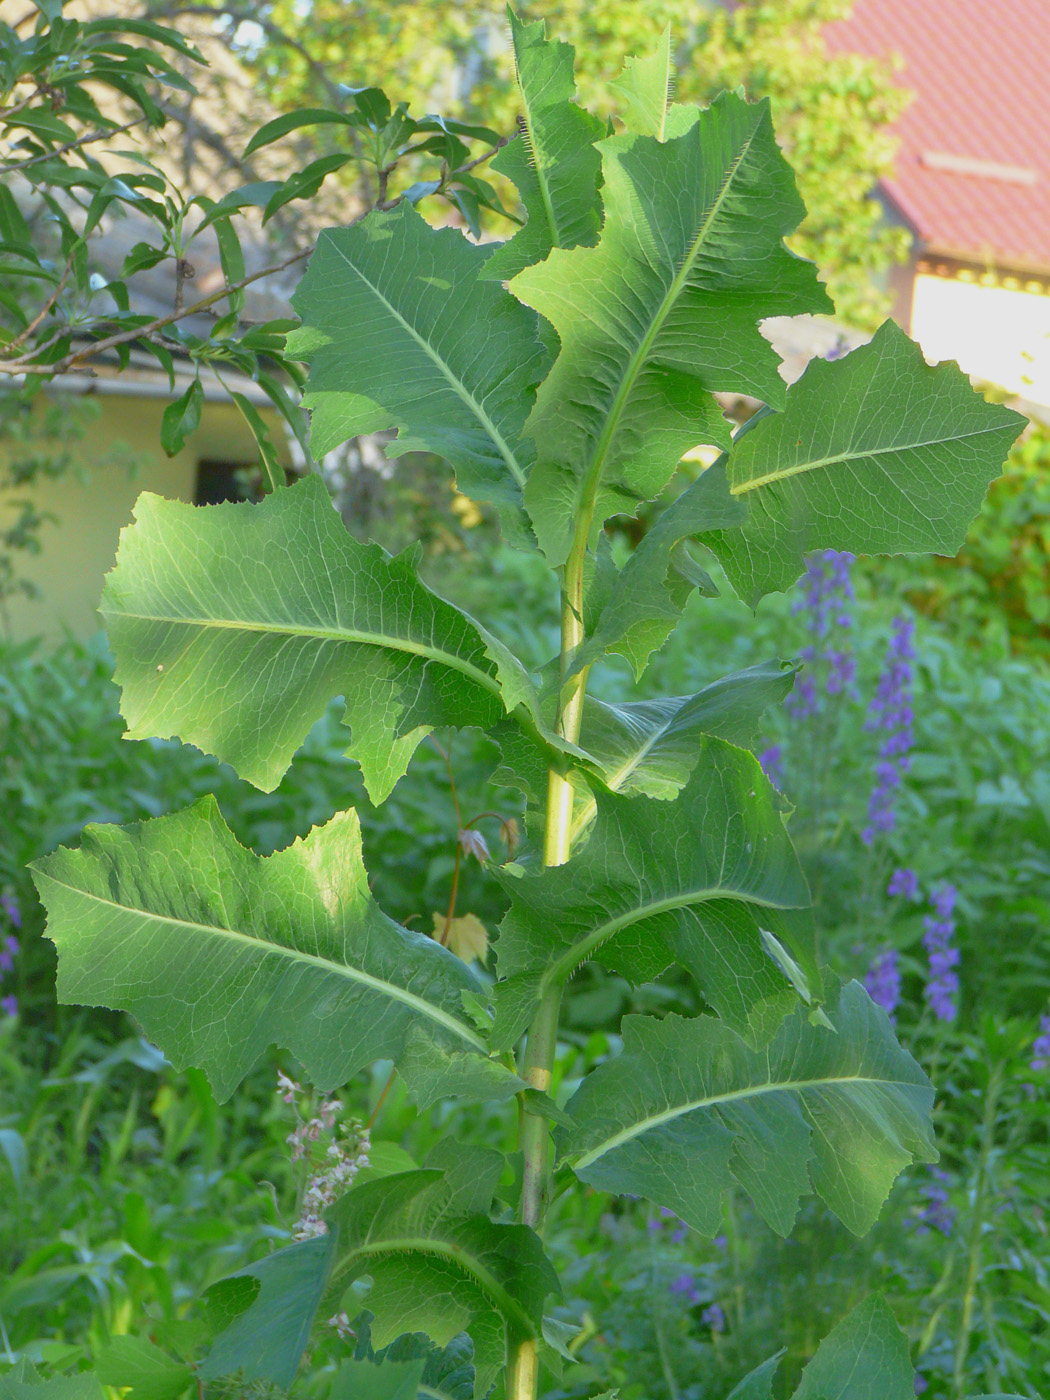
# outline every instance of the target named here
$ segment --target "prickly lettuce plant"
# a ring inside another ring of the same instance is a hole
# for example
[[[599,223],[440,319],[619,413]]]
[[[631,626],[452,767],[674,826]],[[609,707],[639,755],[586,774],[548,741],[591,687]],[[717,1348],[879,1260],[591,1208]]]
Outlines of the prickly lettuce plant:
[[[449,1098],[505,1100],[521,1124],[518,1218],[493,1210],[503,1157],[448,1140],[421,1169],[372,1174],[329,1208],[326,1232],[279,1250],[212,1291],[222,1328],[200,1373],[291,1385],[315,1319],[368,1310],[372,1348],[394,1346],[389,1394],[415,1394],[423,1372],[410,1347],[470,1336],[471,1394],[531,1400],[564,1338],[544,1318],[559,1286],[542,1242],[555,1162],[593,1189],[642,1196],[712,1235],[728,1187],[745,1190],[771,1228],[785,1235],[811,1190],[854,1232],[867,1230],[902,1168],[932,1159],[931,1086],[860,985],[840,986],[817,965],[806,882],[785,829],[785,803],[748,747],[761,709],[790,690],[795,667],[775,662],[732,675],[693,696],[611,704],[587,697],[588,672],[614,651],[640,672],[671,633],[691,588],[712,589],[690,546],[706,546],[747,601],[792,584],[811,550],[954,552],[1024,420],[976,395],[954,364],[932,366],[892,323],[845,359],[815,362],[790,390],[758,325],[764,317],[832,309],[813,267],[783,245],[804,214],[765,104],[726,93],[707,109],[669,105],[670,39],[623,71],[623,127],[612,134],[573,103],[572,49],[511,16],[524,119],[496,166],[517,183],[528,221],[506,244],[473,244],[455,229],[432,229],[408,202],[322,236],[298,293],[290,354],[306,362],[315,454],[357,434],[396,428],[391,454],[425,448],[450,462],[461,490],[497,506],[510,539],[544,554],[562,598],[561,654],[533,676],[496,636],[421,583],[412,550],[395,557],[347,535],[316,475],[253,502],[198,508],[143,495],[102,601],[130,737],[175,735],[216,755],[268,792],[332,697],[344,697],[349,746],[375,802],[389,794],[426,733],[439,725],[489,729],[526,798],[529,843],[500,873],[510,904],[496,944],[496,980],[483,980],[436,941],[392,922],[372,897],[353,810],[266,859],[238,846],[212,800],[130,828],[97,827],[34,867],[59,953],[62,998],[129,1010],[176,1065],[201,1066],[224,1098],[274,1043],[292,1053],[317,1088],[329,1092],[378,1059],[391,1059],[421,1107]],[[595,1067],[564,1106],[549,1098],[561,1006],[588,960],[641,984],[676,962],[694,978],[708,1010],[697,1018],[630,1016],[619,1056]],[[867,1396],[909,1393],[912,1376],[891,1320],[874,1303],[830,1345],[799,1396],[853,1394],[863,1352],[874,1367]],[[602,526],[665,489],[683,453],[701,443],[722,449],[618,569]],[[734,436],[713,394],[751,394],[766,405]],[[770,1395],[773,1362],[739,1388],[739,1397]]]

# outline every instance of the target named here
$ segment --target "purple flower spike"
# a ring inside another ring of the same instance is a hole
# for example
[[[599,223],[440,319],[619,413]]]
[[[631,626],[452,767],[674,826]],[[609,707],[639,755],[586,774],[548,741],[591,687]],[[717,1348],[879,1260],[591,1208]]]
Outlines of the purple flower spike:
[[[921,1372],[916,1372],[914,1379],[914,1390],[916,1397],[922,1394],[928,1389],[929,1383]]]
[[[17,998],[13,995],[8,996],[0,999],[0,1009],[6,1017],[13,1018],[18,1014],[18,1007]]]
[[[874,961],[865,978],[865,987],[872,1000],[886,1011],[890,1017],[891,1021],[895,1020],[895,1013],[901,999],[901,976],[899,966],[899,956],[896,950],[890,949],[883,953]]]
[[[11,924],[17,929],[22,927],[22,917],[20,907],[16,898],[8,892],[4,892],[0,897],[0,906]]]
[[[670,1285],[670,1291],[675,1294],[686,1298],[690,1305],[695,1305],[703,1300],[695,1285],[695,1281],[692,1275],[684,1273],[673,1280]]]
[[[758,756],[760,765],[766,776],[778,789],[782,789],[783,781],[783,750],[781,744],[772,744]]]
[[[868,823],[861,833],[864,844],[871,847],[879,835],[893,830],[896,823],[896,797],[909,764],[908,755],[913,743],[914,712],[912,706],[912,691],[914,650],[914,622],[910,617],[902,615],[894,619],[886,660],[864,727],[868,732],[880,732],[884,735],[875,769],[876,780],[869,798]]]
[[[911,900],[917,899],[919,892],[919,885],[916,873],[908,868],[899,868],[892,873],[887,889],[887,895],[892,897],[899,896]]]
[[[935,1179],[924,1184],[921,1189],[925,1200],[919,1211],[919,1223],[916,1229],[916,1234],[925,1235],[935,1230],[946,1237],[950,1236],[954,1228],[957,1212],[949,1203],[946,1185],[950,1180],[948,1173],[933,1167],[930,1175]]]
[[[1040,1027],[1040,1033],[1034,1042],[1032,1048],[1033,1057],[1030,1063],[1030,1067],[1033,1072],[1045,1070],[1050,1062],[1050,1015],[1045,1015],[1041,1018]]]
[[[716,1301],[702,1311],[700,1320],[702,1325],[708,1326],[715,1333],[725,1332],[726,1322],[724,1311]]]
[[[960,985],[958,975],[954,970],[960,962],[960,952],[952,943],[955,927],[953,915],[957,894],[954,886],[945,882],[933,894],[930,900],[936,915],[925,917],[923,942],[929,957],[929,974],[924,997],[938,1021],[953,1022],[957,1013],[957,997]]]
[[[799,585],[799,594],[792,604],[792,614],[804,616],[811,642],[801,649],[800,656],[812,669],[798,679],[784,704],[796,719],[802,720],[819,712],[821,707],[815,674],[821,677],[828,696],[851,693],[855,676],[855,662],[852,651],[834,642],[835,629],[848,629],[853,624],[849,606],[856,600],[851,576],[854,554],[829,550],[807,555],[807,569]]]

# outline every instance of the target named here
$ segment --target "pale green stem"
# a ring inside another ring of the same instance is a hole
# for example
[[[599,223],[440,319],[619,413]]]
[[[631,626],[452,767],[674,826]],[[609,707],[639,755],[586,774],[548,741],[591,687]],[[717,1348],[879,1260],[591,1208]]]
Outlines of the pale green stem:
[[[1003,1067],[1001,1063],[995,1066],[990,1077],[986,1096],[971,1222],[968,1241],[966,1281],[956,1342],[953,1373],[953,1395],[962,1398],[966,1385],[965,1372],[980,1277],[984,1220],[984,1208],[987,1192],[989,1162],[993,1151],[997,1107],[1002,1085]]]
[[[549,1196],[550,1174],[550,1137],[547,1119],[522,1102],[520,1141],[523,1158],[523,1181],[519,1214],[522,1223],[542,1234]],[[546,991],[529,1028],[522,1077],[537,1091],[548,1094],[551,1083],[556,1046],[562,986],[556,984]],[[570,856],[574,789],[569,778],[552,768],[548,774],[548,793],[543,862],[548,867],[564,864]],[[578,523],[575,544],[566,569],[562,614],[561,659],[563,678],[568,659],[583,639],[582,610],[583,570],[589,521]],[[539,1380],[539,1340],[527,1339],[520,1343],[509,1368],[506,1400],[536,1400]],[[579,737],[587,675],[583,670],[562,687],[558,732],[574,744]]]

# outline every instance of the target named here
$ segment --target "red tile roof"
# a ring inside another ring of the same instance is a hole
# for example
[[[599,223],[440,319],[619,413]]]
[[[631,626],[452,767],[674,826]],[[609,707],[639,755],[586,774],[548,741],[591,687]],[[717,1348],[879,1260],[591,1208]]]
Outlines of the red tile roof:
[[[831,49],[904,60],[896,81],[916,94],[895,130],[901,139],[894,176],[882,186],[928,250],[1035,270],[1050,270],[1050,0],[857,0],[852,17],[827,26],[826,37]]]

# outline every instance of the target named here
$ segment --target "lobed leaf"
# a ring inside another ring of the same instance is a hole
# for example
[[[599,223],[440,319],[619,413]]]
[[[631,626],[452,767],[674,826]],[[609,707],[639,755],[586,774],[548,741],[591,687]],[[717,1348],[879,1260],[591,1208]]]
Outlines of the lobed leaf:
[[[554,324],[561,351],[540,391],[526,429],[535,439],[538,459],[526,490],[526,503],[542,547],[553,566],[566,561],[575,519],[590,519],[592,544],[604,519],[656,494],[665,484],[684,451],[702,442],[728,445],[729,429],[711,394],[719,389],[746,392],[779,404],[784,396],[775,353],[756,328],[762,317],[831,308],[811,265],[792,255],[781,242],[805,213],[773,135],[768,102],[753,104],[725,93],[708,110],[693,113],[691,129],[669,141],[629,134],[602,140],[606,220],[597,247],[557,250],[513,279],[510,290]]]
[[[662,799],[673,799],[688,779],[700,756],[699,737],[705,735],[742,747],[752,747],[763,711],[788,696],[799,665],[774,659],[724,676],[695,694],[616,704],[588,696],[585,702],[581,743],[600,766],[606,786],[613,792],[636,792]],[[574,813],[574,842],[592,818],[597,806],[591,793]]]
[[[263,1365],[250,1363],[253,1339],[261,1345],[275,1322],[273,1304],[278,1292],[245,1299],[246,1308],[219,1338],[202,1372],[206,1378],[228,1373],[249,1362],[252,1376],[287,1387],[309,1336],[309,1326],[321,1304],[336,1311],[347,1288],[366,1275],[371,1281],[366,1300],[372,1344],[379,1349],[406,1333],[422,1332],[441,1348],[466,1329],[474,1344],[474,1396],[484,1396],[518,1340],[541,1335],[543,1299],[558,1291],[558,1282],[537,1236],[526,1226],[491,1222],[487,1214],[495,1181],[489,1158],[496,1158],[496,1176],[503,1163],[496,1153],[459,1147],[454,1165],[448,1152],[440,1153],[438,1166],[383,1177],[353,1188],[327,1212],[328,1235],[280,1251],[232,1277],[286,1275],[286,1335],[295,1342]]]
[[[710,1017],[625,1018],[623,1054],[592,1071],[566,1107],[575,1125],[563,1133],[562,1148],[582,1180],[601,1189],[639,1194],[670,1209],[709,1238],[721,1228],[721,1199],[731,1179],[749,1193],[759,1213],[776,1232],[786,1236],[796,1218],[800,1197],[812,1187],[851,1231],[862,1234],[872,1225],[898,1173],[911,1163],[936,1161],[930,1118],[934,1092],[921,1068],[897,1043],[888,1018],[858,983],[850,983],[827,1013],[831,1029],[812,1025],[802,1007],[787,1018],[764,1050],[753,1050],[731,1028]]]
[[[575,104],[574,49],[570,44],[546,40],[543,20],[525,24],[507,7],[523,109],[521,136],[507,145],[492,162],[492,169],[515,182],[527,214],[527,224],[489,257],[483,276],[508,280],[528,266],[543,261],[553,248],[569,248],[596,243],[601,223],[601,159],[595,144],[605,133],[604,122]]]
[[[370,892],[361,854],[360,824],[355,811],[344,812],[284,850],[262,859],[237,844],[211,795],[184,811],[126,827],[88,826],[79,850],[60,849],[31,866],[59,955],[58,990],[61,1000],[128,1010],[177,1068],[192,1064],[203,1068],[223,1101],[275,1043],[296,1056],[310,1080],[324,1090],[334,1088],[377,1059],[427,1062],[425,1051],[484,1077],[470,1086],[499,1096],[520,1087],[516,1077],[486,1056],[484,1043],[463,1009],[463,993],[481,990],[468,968],[432,939],[394,923],[379,910]]]
[[[685,550],[683,540],[715,530],[735,529],[748,518],[745,503],[731,494],[723,466],[712,465],[662,513],[629,557],[587,629],[586,639],[569,660],[569,674],[574,674],[611,651],[627,657],[638,680],[648,663],[648,658],[671,634],[692,591],[699,586],[708,595],[717,591]]]
[[[593,831],[583,849],[565,865],[505,883],[512,900],[496,946],[501,980],[495,990],[497,1013],[494,1040],[500,1050],[514,1043],[546,988],[564,984],[584,961],[596,960],[637,982],[649,980],[675,960],[688,969],[718,1013],[752,1039],[768,1035],[795,1001],[787,981],[764,947],[758,920],[809,906],[809,891],[782,821],[778,796],[750,754],[726,742],[697,734],[695,768],[674,802],[598,791]],[[791,949],[815,987],[819,982],[812,947],[802,942]]]
[[[748,520],[738,529],[705,533],[702,537],[718,555],[735,589],[751,604],[768,592],[786,589],[804,570],[804,553],[826,547],[872,555],[912,552],[957,553],[990,483],[999,474],[1008,449],[1026,423],[1023,417],[1002,405],[987,403],[953,362],[927,366],[919,347],[892,322],[886,322],[870,342],[837,361],[813,360],[788,394],[785,412],[761,416],[734,444],[725,462],[732,494],[748,504]]]
[[[415,576],[412,553],[392,557],[376,544],[362,544],[346,532],[319,477],[312,475],[260,502],[194,507],[144,493],[136,504],[135,523],[122,531],[116,566],[108,577],[100,609],[108,630],[129,738],[177,736],[231,764],[242,777],[268,792],[277,785],[307,734],[333,697],[343,695],[352,736],[349,753],[360,763],[370,795],[378,803],[389,794],[425,733],[438,724],[492,726],[505,712],[533,705],[532,689],[519,663],[470,619],[429,591]]]
[[[393,211],[372,213],[352,227],[324,232],[292,302],[304,325],[288,337],[288,355],[310,362],[304,403],[312,415],[311,449],[318,458],[352,436],[396,428],[399,436],[387,447],[390,457],[413,451],[431,451],[451,463],[461,492],[499,505],[515,542],[523,541],[527,525],[513,521],[521,515],[521,495],[532,461],[532,444],[522,440],[522,430],[547,364],[533,315],[497,284],[480,279],[490,250],[470,243],[457,229],[432,229],[406,200]]]

